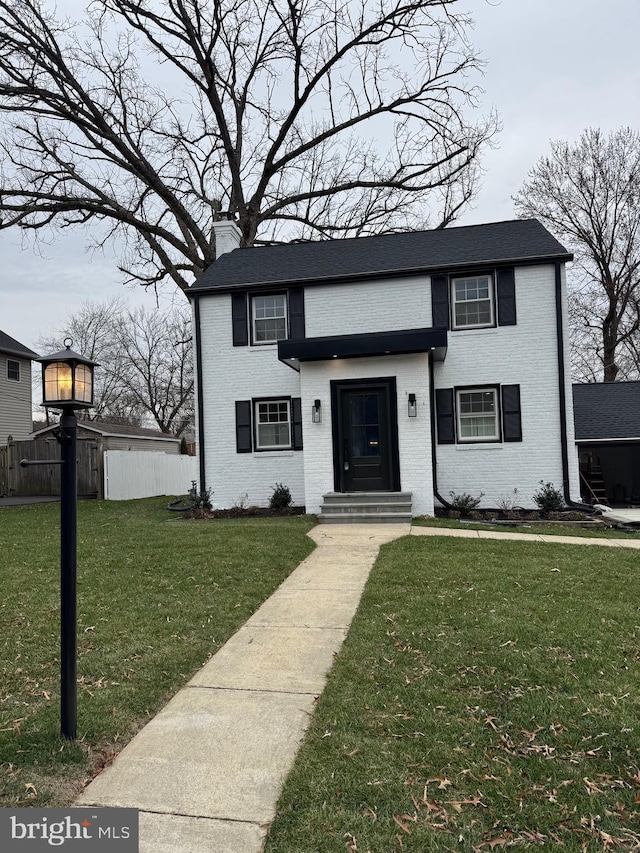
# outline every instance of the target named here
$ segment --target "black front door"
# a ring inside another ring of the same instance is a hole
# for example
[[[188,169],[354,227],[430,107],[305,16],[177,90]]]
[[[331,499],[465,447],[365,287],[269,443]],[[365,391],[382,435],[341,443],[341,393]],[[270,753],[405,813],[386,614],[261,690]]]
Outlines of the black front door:
[[[394,454],[389,385],[348,384],[337,387],[338,420],[336,456],[338,471],[339,491],[390,491],[394,489]]]

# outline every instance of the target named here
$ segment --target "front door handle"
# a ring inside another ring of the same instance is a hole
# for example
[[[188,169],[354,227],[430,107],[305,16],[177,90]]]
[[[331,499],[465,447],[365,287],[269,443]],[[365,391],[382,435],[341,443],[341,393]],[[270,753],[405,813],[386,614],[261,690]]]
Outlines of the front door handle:
[[[346,437],[344,440],[344,452],[343,456],[344,460],[343,465],[345,471],[348,471],[350,467],[349,452],[349,442]]]

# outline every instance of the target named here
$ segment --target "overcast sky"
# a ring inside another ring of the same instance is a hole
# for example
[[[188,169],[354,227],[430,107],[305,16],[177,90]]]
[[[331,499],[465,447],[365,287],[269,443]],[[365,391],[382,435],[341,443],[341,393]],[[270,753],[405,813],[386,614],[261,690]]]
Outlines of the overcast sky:
[[[601,127],[606,133],[625,125],[640,130],[639,100],[640,76],[637,41],[640,30],[640,0],[499,0],[467,0],[466,5],[477,23],[471,39],[488,63],[484,79],[484,109],[497,108],[504,126],[496,149],[485,156],[483,187],[472,208],[457,223],[472,224],[514,218],[512,195],[519,189],[529,169],[547,152],[549,139],[576,140],[586,127]],[[53,330],[86,299],[102,300],[113,295],[123,295],[134,305],[155,306],[153,295],[122,286],[113,256],[87,255],[82,233],[70,234],[36,253],[30,246],[22,250],[19,233],[0,232],[0,329],[33,349],[39,336]],[[160,301],[167,306],[175,296],[169,289]],[[60,0],[59,6],[78,5],[80,0]]]

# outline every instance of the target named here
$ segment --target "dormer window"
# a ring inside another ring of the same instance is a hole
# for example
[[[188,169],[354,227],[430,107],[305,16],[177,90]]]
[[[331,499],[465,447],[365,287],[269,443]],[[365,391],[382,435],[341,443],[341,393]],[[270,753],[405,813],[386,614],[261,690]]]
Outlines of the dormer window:
[[[452,305],[453,329],[468,329],[488,327],[495,325],[494,316],[494,292],[492,275],[485,275],[468,276],[452,279]]]

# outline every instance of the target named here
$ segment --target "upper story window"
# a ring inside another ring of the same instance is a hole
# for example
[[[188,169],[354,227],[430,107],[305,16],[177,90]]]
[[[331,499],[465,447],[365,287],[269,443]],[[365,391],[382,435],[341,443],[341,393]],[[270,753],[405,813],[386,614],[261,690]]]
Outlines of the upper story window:
[[[7,380],[20,381],[20,362],[16,360],[7,359]]]
[[[456,405],[458,420],[458,441],[463,442],[496,441],[500,439],[499,416],[499,408],[496,388],[461,389],[457,393]]]
[[[281,399],[277,400],[261,400],[255,402],[256,450],[265,450],[274,449],[278,450],[291,448],[292,444],[291,437],[290,399]]]
[[[456,278],[452,279],[452,303],[453,329],[476,328],[494,326],[494,292],[492,275],[478,275]]]
[[[264,344],[275,343],[279,340],[287,339],[287,298],[285,294],[258,296],[252,296],[252,335],[254,344]]]

